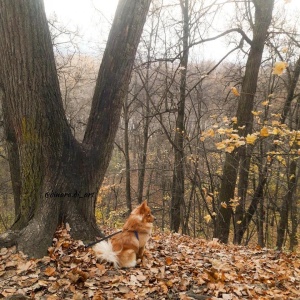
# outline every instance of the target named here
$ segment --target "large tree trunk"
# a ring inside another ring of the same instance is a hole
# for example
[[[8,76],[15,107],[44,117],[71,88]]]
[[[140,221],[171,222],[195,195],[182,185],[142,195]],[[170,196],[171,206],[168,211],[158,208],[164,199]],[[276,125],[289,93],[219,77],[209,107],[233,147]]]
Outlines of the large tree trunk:
[[[86,240],[91,239],[100,234],[95,221],[95,202],[98,189],[101,184],[110,159],[114,140],[119,121],[123,98],[126,94],[135,55],[139,40],[151,0],[120,0],[98,76],[85,136],[82,144],[76,141],[72,134],[64,112],[56,70],[52,45],[42,0],[10,1],[0,0],[0,82],[1,96],[13,185],[18,217],[12,228],[19,233],[8,239],[13,244],[17,244],[19,249],[31,256],[41,256],[45,254],[57,226],[63,222],[69,223],[73,238]],[[0,239],[0,245],[6,240]]]
[[[184,156],[184,140],[185,128],[184,124],[185,118],[185,110],[186,88],[186,81],[189,49],[188,45],[189,41],[189,0],[180,0],[182,13],[183,17],[183,35],[182,39],[183,43],[183,52],[180,64],[181,68],[180,89],[180,97],[178,105],[178,113],[176,121],[176,127],[174,143],[174,164],[173,175],[172,190],[171,207],[170,224],[171,230],[177,232],[179,231],[182,215],[182,206],[184,203],[184,163],[185,165]]]
[[[252,0],[255,7],[255,22],[253,25],[253,37],[249,54],[246,65],[245,74],[242,84],[241,95],[239,99],[237,111],[237,120],[236,129],[241,128],[245,129],[239,129],[239,136],[245,136],[252,132],[253,122],[253,117],[252,113],[257,85],[258,75],[261,63],[264,46],[267,36],[268,30],[272,17],[272,13],[274,4],[274,0]],[[229,236],[231,216],[230,200],[234,193],[237,178],[239,162],[240,160],[240,167],[242,171],[241,175],[247,178],[239,178],[244,182],[248,183],[248,174],[249,162],[246,154],[246,150],[241,148],[239,151],[235,151],[226,155],[223,173],[223,178],[220,191],[220,201],[226,203],[228,208],[225,208],[221,206],[217,217],[217,228],[215,234],[215,236],[219,238],[221,242],[227,243]],[[238,210],[244,207],[243,201],[246,199],[241,199],[240,206],[237,207],[237,214],[242,215],[243,213]],[[246,187],[239,187],[246,190]],[[240,217],[235,219],[239,221]],[[240,225],[236,224],[236,228]]]

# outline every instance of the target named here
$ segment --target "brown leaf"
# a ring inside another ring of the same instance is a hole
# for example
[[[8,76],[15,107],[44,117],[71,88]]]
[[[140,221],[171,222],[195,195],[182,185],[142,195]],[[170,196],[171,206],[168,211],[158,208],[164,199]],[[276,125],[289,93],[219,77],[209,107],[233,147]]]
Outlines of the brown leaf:
[[[47,267],[44,272],[45,275],[50,277],[51,276],[55,274],[56,270],[55,268],[51,267]]]
[[[174,260],[170,257],[166,257],[165,259],[166,265],[171,265],[173,261]]]

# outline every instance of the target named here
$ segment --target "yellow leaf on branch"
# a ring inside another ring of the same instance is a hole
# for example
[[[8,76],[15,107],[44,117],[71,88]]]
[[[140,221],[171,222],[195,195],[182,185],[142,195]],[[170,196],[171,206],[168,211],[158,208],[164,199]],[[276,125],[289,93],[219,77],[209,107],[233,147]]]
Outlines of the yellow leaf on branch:
[[[246,137],[246,143],[249,144],[254,144],[257,138],[258,137],[254,134],[248,134]]]
[[[255,116],[257,116],[261,114],[263,112],[261,111],[251,111],[251,113]]]
[[[209,129],[207,132],[207,136],[212,137],[214,137],[215,133],[213,129]]]
[[[212,220],[212,219],[210,215],[206,215],[205,217],[204,215],[204,218],[207,224],[208,223]]]
[[[234,117],[232,118],[231,119],[234,124],[237,124],[237,117]]]
[[[224,149],[226,146],[227,145],[223,142],[218,142],[220,143],[215,143],[216,146],[218,150]]]
[[[224,134],[225,133],[225,129],[221,128],[220,128],[216,131],[220,134]]]
[[[232,153],[235,148],[233,145],[230,145],[226,147],[225,150],[226,152],[231,153]]]
[[[227,204],[225,202],[221,202],[221,206],[224,208],[227,208]]]
[[[286,68],[287,68],[288,64],[285,62],[279,61],[281,62],[275,62],[275,65],[274,65],[272,74],[274,75],[278,75],[278,76],[282,75]]]
[[[265,100],[267,101],[263,101],[262,104],[263,106],[267,106],[269,104],[269,100]]]
[[[264,137],[268,137],[269,136],[269,132],[267,127],[263,127],[260,132],[260,136]]]
[[[240,94],[236,88],[235,87],[231,87],[231,89],[232,93],[236,96],[240,96]]]

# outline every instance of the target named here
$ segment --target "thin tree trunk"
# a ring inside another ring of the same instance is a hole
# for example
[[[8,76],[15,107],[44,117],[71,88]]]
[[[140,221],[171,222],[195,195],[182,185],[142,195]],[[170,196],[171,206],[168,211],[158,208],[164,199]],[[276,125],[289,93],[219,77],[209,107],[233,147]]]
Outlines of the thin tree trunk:
[[[297,194],[297,187],[299,190],[298,184],[300,175],[299,168],[299,161],[297,166],[296,164],[296,168],[294,176],[295,176],[295,185],[294,196],[292,200],[291,209],[291,223],[290,244],[290,251],[294,251],[296,246],[298,246],[299,242],[298,241],[299,239],[297,233],[299,221],[299,217],[298,213],[299,211],[298,207],[299,199],[299,191]],[[300,130],[300,98],[298,95],[297,99],[296,120],[295,119],[296,126],[296,130]],[[300,147],[299,145],[295,145],[295,148],[299,151]],[[292,163],[297,163],[293,159]],[[292,171],[295,168],[291,166]]]
[[[129,214],[132,210],[131,187],[131,165],[130,161],[129,144],[129,114],[128,109],[129,111],[128,97],[125,97],[124,106],[123,105],[124,119],[124,154],[125,158],[126,178],[126,204]]]
[[[179,231],[182,215],[181,209],[184,202],[184,140],[185,128],[184,124],[185,116],[186,84],[187,69],[188,61],[189,49],[188,45],[189,41],[189,0],[180,0],[183,18],[183,35],[182,39],[183,43],[183,52],[180,64],[181,68],[180,89],[180,97],[178,105],[178,112],[176,122],[176,126],[174,142],[174,161],[173,176],[172,187],[171,210],[170,226],[171,230],[177,232]]]
[[[255,8],[255,22],[253,26],[253,38],[248,58],[246,65],[245,74],[242,84],[241,95],[239,99],[237,111],[237,121],[236,128],[244,128],[239,130],[239,136],[245,136],[252,132],[253,122],[253,117],[252,113],[257,85],[259,71],[261,63],[264,46],[267,36],[268,30],[272,17],[272,13],[274,4],[274,0],[258,0],[253,1]],[[243,171],[243,176],[247,176],[245,179],[241,178],[242,182],[248,182],[248,169],[249,165],[246,155],[242,152],[246,150],[242,150],[241,152],[235,151],[226,155],[226,158],[223,173],[223,178],[220,191],[220,201],[227,203],[227,209],[221,206],[217,218],[217,228],[214,235],[222,242],[227,243],[229,237],[231,217],[232,211],[230,207],[230,200],[233,196],[237,178],[239,162],[240,158],[242,163],[241,168]],[[236,208],[238,210],[245,205],[241,204]],[[235,228],[239,228],[239,224],[235,224]]]
[[[142,203],[144,195],[144,185],[145,179],[148,150],[149,132],[149,126],[150,122],[149,118],[150,110],[150,101],[149,97],[150,97],[148,88],[149,76],[149,67],[148,65],[147,73],[145,81],[146,94],[145,115],[143,119],[143,144],[141,150],[141,156],[138,173],[138,203]]]
[[[291,211],[292,204],[294,201],[293,197],[294,199],[296,188],[296,182],[297,176],[296,172],[297,168],[297,163],[295,160],[291,160],[287,176],[287,180],[288,182],[287,187],[288,189],[286,195],[284,196],[280,211],[280,219],[277,231],[277,239],[276,243],[277,249],[281,250],[284,244],[284,242],[286,234],[288,227],[289,212]]]

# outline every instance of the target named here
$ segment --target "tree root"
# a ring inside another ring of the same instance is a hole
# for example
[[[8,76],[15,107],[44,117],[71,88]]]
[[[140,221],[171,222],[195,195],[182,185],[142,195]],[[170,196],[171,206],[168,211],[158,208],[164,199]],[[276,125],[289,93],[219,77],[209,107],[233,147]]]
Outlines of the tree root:
[[[15,231],[9,230],[4,233],[0,235],[0,248],[4,248],[3,247],[7,248],[12,247],[16,245],[17,245],[17,241],[20,235],[20,231]]]

